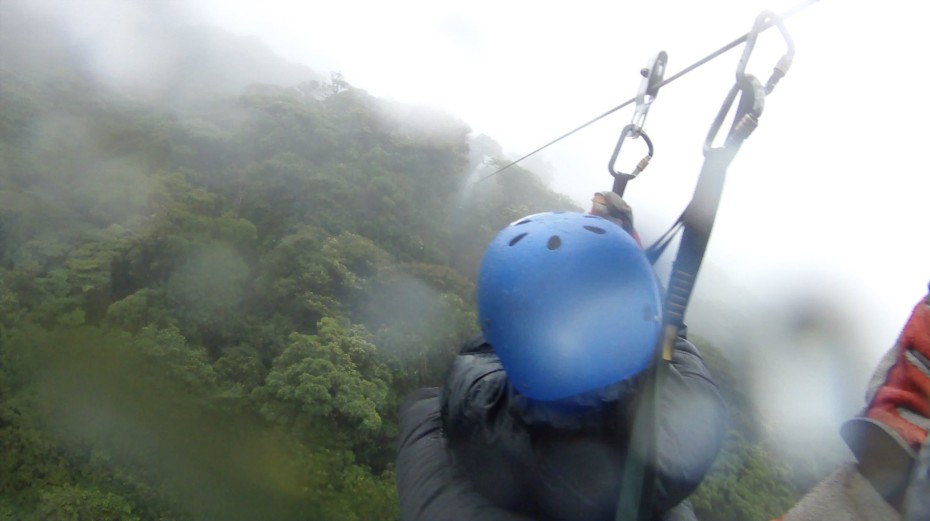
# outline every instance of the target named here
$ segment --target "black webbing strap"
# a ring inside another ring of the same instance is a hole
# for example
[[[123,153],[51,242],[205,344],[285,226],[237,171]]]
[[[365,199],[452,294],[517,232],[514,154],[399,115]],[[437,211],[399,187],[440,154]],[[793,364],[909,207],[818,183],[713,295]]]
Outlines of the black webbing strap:
[[[669,281],[665,304],[665,334],[662,351],[662,358],[670,362],[673,345],[679,329],[684,325],[684,316],[706,249],[719,205],[727,170],[743,143],[756,128],[764,106],[765,91],[760,82],[752,75],[741,75],[728,94],[706,138],[704,146],[704,162],[693,197],[682,217],[682,237]],[[738,95],[739,101],[732,126],[722,147],[712,147],[713,142]]]
[[[682,215],[660,241],[648,249],[658,258],[674,237],[676,229],[683,230],[681,242],[673,266],[665,301],[665,325],[660,354],[651,368],[636,408],[633,431],[624,471],[615,519],[619,521],[647,521],[652,518],[655,498],[655,466],[657,446],[656,433],[658,394],[664,383],[675,342],[683,323],[685,311],[707,246],[721,196],[727,170],[745,140],[756,127],[764,105],[764,88],[753,76],[743,75],[729,93],[705,141],[704,153],[705,159],[692,200]],[[733,124],[723,145],[714,149],[711,145],[738,95],[739,101]]]
[[[692,200],[672,229],[650,249],[656,259],[669,244],[677,227],[684,231],[672,269],[664,305],[664,328],[660,351],[656,357],[638,405],[615,520],[620,521],[648,521],[653,515],[656,485],[657,429],[659,394],[672,357],[675,342],[684,324],[684,316],[712,230],[720,200],[727,170],[743,143],[756,128],[764,107],[765,95],[771,92],[790,67],[794,54],[794,45],[782,22],[782,18],[763,11],[757,18],[749,34],[737,69],[736,80],[711,126],[704,143],[704,162]],[[759,34],[768,26],[778,27],[788,49],[776,65],[765,87],[753,76],[745,72]],[[722,146],[714,147],[713,143],[738,98],[733,122]]]

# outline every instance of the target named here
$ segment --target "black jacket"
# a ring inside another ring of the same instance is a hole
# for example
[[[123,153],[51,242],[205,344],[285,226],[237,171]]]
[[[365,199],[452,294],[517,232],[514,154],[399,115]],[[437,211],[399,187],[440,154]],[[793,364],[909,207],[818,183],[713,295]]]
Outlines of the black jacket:
[[[403,521],[489,521],[544,520],[613,521],[630,433],[632,401],[641,382],[629,381],[558,402],[536,402],[514,392],[492,347],[479,338],[465,345],[454,363],[444,390],[424,389],[411,396],[401,408],[400,445],[397,466],[401,513]],[[694,519],[688,505],[675,508],[693,492],[715,459],[725,432],[725,407],[698,350],[684,338],[678,340],[668,377],[660,391],[657,412],[656,519]]]

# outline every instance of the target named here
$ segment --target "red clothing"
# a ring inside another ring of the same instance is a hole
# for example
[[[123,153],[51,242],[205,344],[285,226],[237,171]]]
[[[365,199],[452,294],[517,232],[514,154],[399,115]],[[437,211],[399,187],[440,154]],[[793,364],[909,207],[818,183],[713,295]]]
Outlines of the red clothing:
[[[926,299],[917,304],[897,343],[895,363],[888,372],[883,384],[879,388],[867,410],[866,416],[891,427],[915,452],[919,450],[927,436],[930,413],[930,376],[926,373],[930,359],[930,304]]]

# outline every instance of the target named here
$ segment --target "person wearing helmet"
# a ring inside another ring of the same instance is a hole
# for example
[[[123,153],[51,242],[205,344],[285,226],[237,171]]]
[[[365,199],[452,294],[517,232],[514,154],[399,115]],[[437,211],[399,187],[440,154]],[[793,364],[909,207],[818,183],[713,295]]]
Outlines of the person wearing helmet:
[[[662,326],[661,288],[637,240],[617,222],[597,215],[574,213],[546,213],[528,216],[503,229],[486,249],[477,284],[478,313],[482,334],[462,347],[443,389],[420,389],[401,406],[397,480],[401,517],[405,521],[433,520],[550,521],[573,520],[614,520],[629,445],[635,400],[654,355]],[[651,518],[669,521],[696,519],[687,500],[714,461],[725,432],[725,407],[699,352],[683,335],[678,340],[665,384],[659,391],[656,415],[657,456],[654,469],[656,494]]]

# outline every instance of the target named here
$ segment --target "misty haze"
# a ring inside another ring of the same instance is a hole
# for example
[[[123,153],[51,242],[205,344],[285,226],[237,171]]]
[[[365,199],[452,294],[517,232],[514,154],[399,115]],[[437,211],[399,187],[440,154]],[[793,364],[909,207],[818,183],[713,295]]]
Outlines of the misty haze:
[[[0,9],[0,519],[193,520],[399,520],[394,466],[398,407],[407,395],[423,386],[441,386],[461,343],[476,334],[475,279],[484,249],[500,228],[525,215],[551,211],[585,211],[589,202],[553,189],[560,167],[540,156],[488,177],[512,159],[498,142],[447,109],[374,96],[340,72],[283,59],[258,37],[242,36],[207,22],[185,2],[2,0]],[[803,493],[850,455],[837,434],[840,424],[859,411],[877,348],[855,332],[863,318],[843,281],[815,270],[754,287],[711,262],[702,269],[687,320],[692,339],[704,353],[730,410],[731,424],[718,462],[692,500],[700,519],[772,519],[784,513]],[[648,209],[639,227],[645,243],[653,241],[674,218]],[[655,266],[662,278],[670,268],[670,253]],[[606,173],[592,192],[611,187]]]

